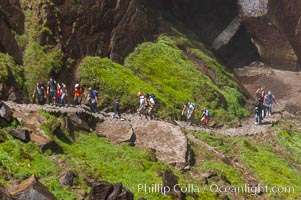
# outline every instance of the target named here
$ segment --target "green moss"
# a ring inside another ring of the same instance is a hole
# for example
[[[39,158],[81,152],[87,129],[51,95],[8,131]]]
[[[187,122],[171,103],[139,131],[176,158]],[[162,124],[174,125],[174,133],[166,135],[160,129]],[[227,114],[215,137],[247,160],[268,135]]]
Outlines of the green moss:
[[[36,83],[40,81],[46,82],[48,78],[52,75],[56,73],[61,69],[62,65],[63,54],[60,49],[56,49],[55,47],[49,46],[43,46],[39,44],[39,39],[38,39],[40,35],[46,33],[51,35],[51,30],[42,23],[37,20],[35,15],[34,17],[33,11],[28,9],[25,13],[26,19],[25,26],[26,34],[25,32],[26,38],[26,46],[25,46],[23,59],[24,65],[24,69],[26,84],[27,89],[29,94],[31,94],[33,90]]]
[[[237,158],[250,172],[259,182],[263,186],[268,185],[270,188],[275,186],[278,187],[290,187],[292,191],[294,187],[294,192],[280,193],[274,193],[270,192],[266,193],[266,197],[279,199],[296,198],[301,192],[300,181],[301,183],[299,165],[301,161],[297,158],[290,160],[288,155],[298,156],[300,152],[300,146],[299,146],[301,139],[300,135],[295,132],[288,134],[282,131],[277,134],[279,138],[275,138],[272,144],[265,142],[255,142],[250,139],[241,137],[232,137],[216,135],[212,135],[204,132],[196,132],[193,134],[214,147],[220,152],[225,154],[230,158]],[[227,178],[233,176],[235,177],[242,176],[231,172],[238,172],[236,170],[232,171],[231,167],[227,166],[230,170],[223,171],[225,167],[215,163],[213,163],[213,169],[220,173],[228,174]],[[279,144],[279,147],[275,148],[275,144]],[[239,180],[234,180],[238,183],[239,183]],[[210,164],[213,161],[209,161]]]
[[[16,64],[12,57],[7,54],[0,53],[0,82],[4,83],[10,80],[15,80],[18,85],[21,89],[24,89],[23,67]]]
[[[242,108],[244,97],[238,90],[238,84],[234,78],[220,64],[216,64],[215,70],[226,77],[222,77],[226,85],[222,88],[217,85],[207,76],[201,73],[185,54],[177,45],[177,37],[163,36],[159,37],[156,43],[148,42],[140,45],[125,60],[125,68],[118,64],[112,62],[107,58],[88,57],[83,60],[80,65],[80,71],[81,77],[84,83],[98,88],[101,92],[101,106],[107,107],[115,96],[122,96],[121,106],[126,110],[131,108],[132,112],[137,107],[138,101],[135,95],[140,89],[144,93],[154,93],[159,101],[159,106],[156,110],[159,117],[180,119],[180,111],[183,104],[188,101],[195,102],[198,106],[194,117],[199,118],[201,115],[201,108],[208,107],[210,110],[214,120],[228,122],[237,120],[248,115],[247,111]],[[225,82],[229,77],[232,79]]]
[[[12,175],[16,179],[24,179],[29,177],[34,174],[40,177],[50,176],[56,174],[58,170],[57,166],[50,160],[41,154],[39,147],[31,142],[26,144],[23,143],[18,140],[15,140],[11,138],[11,139],[7,141],[0,144],[0,158],[2,167],[0,168],[2,176],[1,175],[0,182],[5,185],[8,183],[3,179],[8,175]]]

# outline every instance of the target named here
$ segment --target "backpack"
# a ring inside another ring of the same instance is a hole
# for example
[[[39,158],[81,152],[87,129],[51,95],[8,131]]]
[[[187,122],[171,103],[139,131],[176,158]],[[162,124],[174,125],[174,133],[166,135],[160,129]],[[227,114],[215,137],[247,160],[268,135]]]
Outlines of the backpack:
[[[205,110],[205,115],[206,117],[210,117],[209,111],[207,110]]]
[[[54,79],[52,83],[51,84],[49,80],[47,83],[48,87],[49,87],[50,91],[56,91],[57,89],[57,83]]]
[[[94,96],[94,97],[98,97],[98,91],[97,90],[93,90],[92,93]]]
[[[255,113],[256,113],[260,112],[261,108],[261,105],[258,103],[254,105],[254,109]]]
[[[190,103],[190,104],[193,108],[194,110],[196,107],[196,105],[194,103]]]
[[[44,95],[44,89],[41,88],[45,86],[44,85],[39,83],[36,89],[37,89],[38,96],[39,95],[41,96]]]
[[[268,95],[267,94],[266,103],[268,104],[272,104],[273,102],[273,98],[272,94]]]
[[[157,100],[154,94],[150,94],[149,97],[149,99],[152,98],[156,104]]]

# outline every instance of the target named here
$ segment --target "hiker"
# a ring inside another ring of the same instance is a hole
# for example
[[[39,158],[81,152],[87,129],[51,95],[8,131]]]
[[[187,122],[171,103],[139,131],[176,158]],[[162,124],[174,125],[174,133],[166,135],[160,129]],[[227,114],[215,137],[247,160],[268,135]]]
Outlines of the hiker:
[[[255,117],[255,124],[257,125],[262,123],[262,104],[259,102],[258,102],[254,105]]]
[[[266,106],[265,108],[264,103],[265,91],[263,87],[259,87],[256,91],[256,93],[255,93],[257,101],[260,105],[261,112],[260,115],[262,121],[263,119],[266,115]]]
[[[154,117],[152,112],[156,104],[156,98],[154,94],[146,94],[146,100],[145,98],[146,102],[145,100],[146,104],[147,109],[148,107],[147,112],[147,114],[150,118],[151,119],[155,118]]]
[[[36,85],[32,95],[32,98],[35,99],[35,95],[37,94],[37,97],[39,105],[43,105],[45,103],[46,95],[46,89],[45,85],[41,82],[38,82]]]
[[[271,91],[267,91],[269,92],[264,96],[264,104],[267,108],[267,115],[270,116],[272,115],[272,111],[273,103],[277,104],[277,103],[275,99],[274,95],[271,94]]]
[[[189,120],[194,112],[195,108],[195,104],[190,102],[186,102],[183,107],[181,115],[183,116],[185,111],[186,109],[187,111],[187,120]]]
[[[65,107],[65,98],[68,97],[68,94],[66,85],[63,83],[61,83],[60,92],[61,93],[60,102],[63,107]]]
[[[139,91],[137,94],[137,95],[139,98],[139,106],[137,110],[137,112],[141,118],[141,112],[145,113],[145,98],[142,93],[142,92]]]
[[[84,92],[84,88],[82,86],[81,87],[79,83],[76,83],[74,87],[74,105],[80,105],[82,101],[82,97]]]
[[[210,116],[209,111],[208,109],[204,108],[202,111],[202,116],[200,121],[202,122],[205,121],[206,126],[209,127]]]
[[[97,111],[98,95],[98,94],[97,90],[93,89],[91,88],[93,87],[89,87],[89,96],[88,94],[87,100],[88,100],[90,105],[90,109],[92,113],[96,113]]]
[[[57,87],[56,99],[59,100],[61,99],[61,94],[62,96],[61,90],[61,86],[58,82]]]
[[[51,101],[54,105],[56,104],[57,90],[57,82],[52,78],[51,77],[47,83],[47,91],[48,99],[48,103],[51,104]]]
[[[113,102],[114,112],[114,114],[110,117],[113,119],[116,117],[114,116],[119,116],[117,117],[121,120],[125,120],[122,118],[121,119],[121,115],[119,111],[119,99],[120,98],[116,97]]]

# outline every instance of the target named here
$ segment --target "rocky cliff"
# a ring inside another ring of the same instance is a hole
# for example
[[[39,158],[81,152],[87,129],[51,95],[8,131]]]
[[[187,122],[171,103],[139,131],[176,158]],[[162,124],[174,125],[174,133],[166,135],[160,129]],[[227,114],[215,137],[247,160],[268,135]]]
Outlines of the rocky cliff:
[[[95,56],[108,57],[116,61],[120,62],[140,43],[151,40],[156,32],[158,26],[155,18],[150,8],[150,2],[143,0],[136,0],[132,1],[128,0],[122,1],[117,0],[109,1],[104,0],[84,1],[66,1],[55,0],[51,1],[42,1],[38,6],[40,17],[44,24],[50,31],[44,32],[41,36],[41,43],[44,45],[60,45],[66,56],[76,60],[81,59],[88,55]]]
[[[15,34],[22,34],[24,31],[24,15],[19,1],[13,0],[1,0],[0,3],[0,52],[2,52],[7,53],[13,57],[14,57],[15,61],[20,64],[22,63],[22,53],[18,46],[15,36]]]

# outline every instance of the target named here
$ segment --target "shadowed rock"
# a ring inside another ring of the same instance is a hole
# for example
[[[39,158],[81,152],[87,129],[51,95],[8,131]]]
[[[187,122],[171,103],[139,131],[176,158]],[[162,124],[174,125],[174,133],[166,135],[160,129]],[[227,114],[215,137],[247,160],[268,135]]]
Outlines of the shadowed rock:
[[[21,183],[16,190],[17,191],[12,192],[12,197],[17,200],[56,200],[55,196],[43,185],[42,185],[34,175],[31,176],[31,177]]]
[[[82,119],[76,114],[75,113],[71,113],[67,115],[68,119],[68,125],[69,125],[68,129],[79,130],[89,131],[90,129],[89,125]]]
[[[112,193],[114,189],[113,185],[105,181],[100,181],[102,182],[97,182],[93,183],[91,191],[90,190],[89,200],[106,200],[108,196]]]
[[[25,129],[24,129],[19,128],[14,130],[9,130],[9,133],[14,137],[21,140],[21,141],[25,142],[29,142],[30,140],[30,134],[29,130]]]
[[[180,188],[177,184],[178,184],[178,179],[171,171],[167,170],[163,173],[162,180],[163,178],[163,187],[170,188],[171,191],[167,194],[170,195],[171,195],[173,199],[180,200],[184,199],[182,197],[183,195]]]
[[[134,199],[134,195],[131,191],[127,190],[124,191],[119,195],[117,199],[120,200],[133,200]]]
[[[5,105],[7,104],[0,103],[1,108],[0,109],[0,117],[6,120],[7,121],[11,121],[13,118],[13,113],[9,106]]]
[[[6,191],[4,187],[0,186],[0,199],[3,200],[13,200],[9,193]]]
[[[115,184],[113,186],[114,188],[112,193],[108,196],[107,200],[116,200],[121,193],[122,191],[122,184],[120,183]]]
[[[73,185],[73,181],[76,176],[77,175],[73,173],[75,172],[70,171],[69,169],[59,180],[62,185],[65,186],[71,186]]]
[[[50,150],[57,153],[63,153],[63,149],[53,140],[44,136],[38,134],[34,134],[34,133],[30,135],[30,139],[40,147],[42,152],[45,152],[46,150]]]

